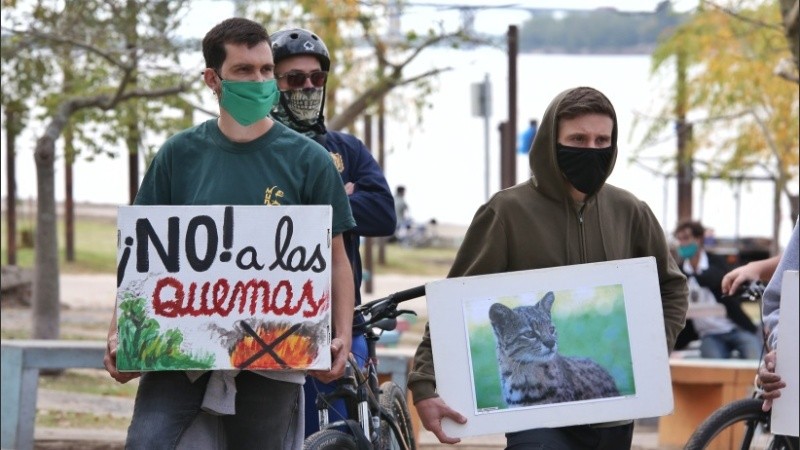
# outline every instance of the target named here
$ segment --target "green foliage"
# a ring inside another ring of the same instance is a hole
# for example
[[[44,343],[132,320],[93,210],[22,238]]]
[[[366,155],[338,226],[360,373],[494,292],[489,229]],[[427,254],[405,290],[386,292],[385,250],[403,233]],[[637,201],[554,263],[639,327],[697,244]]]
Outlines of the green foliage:
[[[146,300],[129,292],[124,292],[124,298],[119,307],[121,312],[118,318],[118,324],[119,344],[117,356],[117,367],[121,370],[135,370],[140,369],[155,370],[208,369],[214,366],[214,355],[201,352],[195,354],[185,354],[180,347],[184,337],[178,329],[171,329],[161,333],[159,324],[155,319],[148,317],[146,306]]]
[[[115,1],[41,2],[12,9],[3,21],[10,25],[3,34],[3,106],[13,105],[16,98],[27,108],[38,106],[38,120],[47,120],[65,100],[106,95],[110,96],[135,90],[152,91],[183,84],[186,76],[179,67],[179,55],[188,48],[175,36],[181,15],[189,0],[151,2],[142,0],[113,0]],[[107,111],[103,107],[75,111],[69,119],[74,133],[74,156],[84,157],[90,160],[99,154],[118,156],[121,142],[133,143],[133,151],[145,150],[144,138],[154,135],[158,141],[186,126],[182,111],[186,102],[176,95],[157,98],[134,98]],[[197,89],[198,79],[193,77]],[[125,83],[121,91],[119,83]]]
[[[409,132],[413,131],[409,118],[416,118],[416,123],[420,124],[422,111],[427,105],[425,91],[431,89],[431,83],[438,73],[448,68],[432,68],[421,74],[408,74],[407,67],[426,47],[478,41],[475,37],[468,35],[461,30],[450,33],[437,29],[422,30],[395,37],[386,38],[385,33],[393,9],[399,6],[394,0],[378,0],[367,3],[354,0],[336,0],[325,2],[314,0],[300,0],[293,2],[269,2],[253,0],[244,3],[240,13],[264,24],[271,33],[290,26],[311,29],[323,39],[331,55],[331,73],[328,78],[325,107],[328,127],[334,130],[346,129],[353,131],[356,119],[363,113],[377,114],[379,110],[408,124]],[[351,103],[342,108],[341,96],[351,99]],[[355,51],[366,46],[371,47],[368,54]],[[409,103],[414,105],[413,114],[409,114]],[[407,94],[401,97],[398,92]]]
[[[640,148],[635,154],[634,159],[664,132],[671,132],[677,109],[684,111],[693,123],[692,159],[703,163],[694,168],[698,176],[718,176],[735,178],[757,167],[763,167],[776,176],[780,188],[784,189],[788,180],[796,178],[798,173],[798,84],[779,78],[774,72],[781,61],[791,56],[783,31],[778,3],[774,1],[732,3],[727,9],[709,4],[699,10],[670,36],[662,42],[653,54],[652,69],[654,74],[676,80],[671,98],[666,99],[655,120],[648,127]],[[680,64],[685,64],[685,83],[675,76]]]
[[[59,240],[59,265],[61,270],[66,273],[115,273],[116,267],[116,225],[113,219],[85,218],[77,217],[75,223],[75,261],[69,263],[65,259],[65,245],[63,240]],[[19,248],[21,238],[17,237],[17,265],[26,268],[33,267],[34,257],[34,248]],[[3,231],[0,241],[0,248],[5,250],[7,245],[6,221],[5,212],[0,226]],[[18,215],[18,232],[27,229],[32,230],[33,224],[28,224],[24,215]],[[64,231],[63,219],[59,219],[58,226],[58,236],[63,235]],[[3,265],[7,264],[7,252],[3,251],[0,255],[0,261]]]
[[[491,326],[483,326],[470,329],[469,337],[473,374],[473,379],[475,386],[478,409],[500,407],[506,407],[502,393],[496,353],[496,341]]]

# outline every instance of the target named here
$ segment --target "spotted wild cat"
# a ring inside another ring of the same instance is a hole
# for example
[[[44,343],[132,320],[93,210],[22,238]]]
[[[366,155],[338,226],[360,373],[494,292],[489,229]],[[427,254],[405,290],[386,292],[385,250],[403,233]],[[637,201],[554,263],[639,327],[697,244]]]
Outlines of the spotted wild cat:
[[[619,392],[611,375],[600,365],[588,358],[562,356],[558,352],[558,340],[556,331],[551,319],[551,308],[554,301],[553,293],[549,292],[533,306],[520,306],[513,309],[499,303],[492,304],[489,315],[496,339],[496,349],[504,398],[508,406],[520,406],[555,403],[618,396]]]

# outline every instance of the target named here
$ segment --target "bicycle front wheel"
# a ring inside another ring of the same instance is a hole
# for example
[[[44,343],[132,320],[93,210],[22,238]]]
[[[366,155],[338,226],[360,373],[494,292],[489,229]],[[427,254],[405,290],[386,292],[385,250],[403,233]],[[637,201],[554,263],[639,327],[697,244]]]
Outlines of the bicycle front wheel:
[[[726,449],[781,450],[798,450],[782,438],[773,436],[770,431],[770,415],[761,409],[763,401],[758,399],[744,399],[730,403],[717,410],[702,423],[690,438],[684,450]]]
[[[324,429],[316,432],[307,437],[304,441],[303,446],[303,450],[357,450],[357,445],[355,440],[352,436],[340,431],[331,429]]]
[[[401,389],[394,382],[388,381],[381,384],[379,401],[381,410],[390,416],[390,420],[394,423],[400,432],[398,436],[386,419],[382,417],[381,423],[380,450],[400,450],[404,449],[413,450],[416,448],[414,440],[413,429],[411,421],[411,417],[406,400],[405,392]]]

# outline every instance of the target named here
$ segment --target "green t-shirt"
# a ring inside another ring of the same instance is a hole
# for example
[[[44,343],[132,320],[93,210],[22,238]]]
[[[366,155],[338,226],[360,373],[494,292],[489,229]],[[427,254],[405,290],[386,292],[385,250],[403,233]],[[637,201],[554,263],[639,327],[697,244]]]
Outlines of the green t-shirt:
[[[146,173],[135,200],[138,205],[332,205],[332,234],[339,234],[355,226],[348,200],[341,178],[329,154],[322,146],[276,122],[268,132],[253,141],[243,143],[233,142],[221,133],[215,118],[171,136],[157,153]]]

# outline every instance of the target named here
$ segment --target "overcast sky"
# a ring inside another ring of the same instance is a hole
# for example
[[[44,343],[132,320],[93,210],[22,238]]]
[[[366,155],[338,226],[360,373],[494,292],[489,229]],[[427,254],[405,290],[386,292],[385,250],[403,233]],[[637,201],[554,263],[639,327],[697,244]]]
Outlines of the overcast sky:
[[[446,26],[457,27],[461,16],[455,6],[466,5],[480,8],[475,14],[475,28],[478,32],[492,34],[502,34],[506,32],[509,25],[520,25],[530,16],[523,8],[595,9],[601,7],[611,7],[626,11],[654,11],[660,0],[440,0],[410,0],[410,3],[421,6],[407,5],[400,23],[404,30],[413,29],[424,29],[442,23]],[[183,23],[181,35],[202,38],[204,34],[218,22],[233,15],[234,2],[223,0],[194,0],[191,4],[189,13]],[[699,0],[673,0],[673,8],[677,11],[686,11],[695,7]]]

